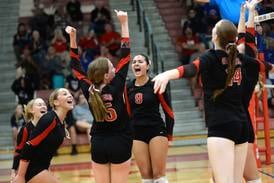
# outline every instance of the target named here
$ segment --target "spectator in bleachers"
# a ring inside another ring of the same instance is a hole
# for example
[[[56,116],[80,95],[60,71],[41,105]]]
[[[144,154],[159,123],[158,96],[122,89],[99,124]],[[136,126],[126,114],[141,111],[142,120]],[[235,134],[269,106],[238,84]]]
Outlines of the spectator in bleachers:
[[[16,140],[18,132],[23,125],[25,124],[25,120],[23,114],[23,105],[21,104],[17,104],[14,112],[11,117],[10,122],[12,129],[13,143],[16,147]]]
[[[83,15],[81,9],[81,4],[79,0],[71,0],[67,3],[66,7],[66,11],[69,16],[70,22],[81,23],[83,20]]]
[[[100,0],[96,0],[94,4],[95,5],[95,9],[91,11],[91,28],[94,29],[94,30],[97,35],[102,35],[100,34],[104,33],[104,25],[109,22],[111,22],[111,14],[109,9],[105,7],[105,5],[104,1]]]
[[[196,35],[195,36],[192,29],[190,28],[192,27],[186,26],[183,31],[183,35],[181,37],[177,38],[176,44],[176,48],[177,50],[180,54],[182,64],[188,64],[189,62],[190,57],[198,48],[198,43],[201,43]]]
[[[30,41],[31,37],[29,33],[28,32],[26,25],[23,23],[19,23],[17,30],[17,33],[14,35],[13,40],[13,46],[15,55],[18,63],[21,61],[21,56],[23,53],[24,48],[28,47],[30,45]]]
[[[77,104],[72,111],[73,115],[73,117],[75,120],[75,124],[78,130],[82,132],[86,132],[88,138],[90,138],[90,131],[93,121],[93,117],[89,109],[89,106],[87,101],[84,95],[82,93],[79,95],[79,99]]]
[[[39,88],[40,85],[39,84],[40,79],[39,72],[39,67],[35,61],[33,59],[31,55],[31,50],[30,52],[29,48],[25,48],[23,51],[22,60],[20,64],[19,64],[17,69],[21,69],[24,71],[16,78],[22,77],[20,76],[26,75],[34,84],[34,88],[35,90]]]
[[[67,88],[71,93],[76,101],[77,101],[81,92],[80,88],[80,84],[77,78],[76,78],[74,74],[70,73],[66,78],[65,88]]]
[[[32,99],[33,99],[35,88],[34,89],[35,84],[33,82],[32,78],[26,75],[23,75],[17,79],[16,78],[12,84],[11,89],[15,94],[16,95],[18,100],[18,104],[26,104]]]
[[[79,50],[80,60],[81,64],[85,72],[86,71],[88,70],[88,66],[94,59],[98,54],[94,55],[91,51],[85,50],[87,51],[82,51],[80,47],[79,46]]]
[[[94,32],[94,30],[91,30],[87,32],[87,34],[80,38],[79,43],[79,45],[83,52],[88,51],[92,53],[94,55],[98,54],[99,50],[99,43],[97,38]]]
[[[32,33],[32,37],[31,41],[30,48],[32,55],[33,59],[40,67],[45,58],[47,47],[46,49],[46,44],[42,38],[41,37],[39,31],[35,30]]]
[[[101,35],[100,40],[100,44],[108,48],[108,49],[111,54],[111,55],[116,56],[117,54],[117,52],[120,48],[120,43],[121,35],[117,32],[114,31],[113,27],[110,23],[106,23],[104,27],[105,33]]]
[[[44,12],[44,5],[40,3],[38,7],[34,7],[33,11],[33,15],[30,20],[29,23],[30,26],[32,31],[37,30],[40,34],[42,39],[47,40],[52,35],[51,32],[52,30],[49,29],[49,27],[48,23],[49,19],[48,15]]]
[[[200,15],[201,16],[198,16],[197,11],[194,7],[191,7],[188,11],[188,15],[186,20],[185,21],[183,25],[183,30],[189,27],[192,29],[193,34],[197,34],[202,36],[204,34],[207,32],[207,26],[203,20],[204,20],[204,16]]]

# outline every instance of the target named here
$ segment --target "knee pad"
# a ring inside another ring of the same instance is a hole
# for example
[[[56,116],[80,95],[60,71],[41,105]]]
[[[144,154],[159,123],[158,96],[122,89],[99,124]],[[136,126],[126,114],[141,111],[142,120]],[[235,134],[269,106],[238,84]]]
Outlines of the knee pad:
[[[168,181],[166,177],[164,176],[162,177],[161,177],[157,179],[156,179],[152,182],[157,183],[168,183]]]
[[[246,182],[249,183],[262,183],[261,179],[259,177],[259,179],[248,181]]]
[[[144,183],[153,183],[153,179],[142,179],[141,182]]]

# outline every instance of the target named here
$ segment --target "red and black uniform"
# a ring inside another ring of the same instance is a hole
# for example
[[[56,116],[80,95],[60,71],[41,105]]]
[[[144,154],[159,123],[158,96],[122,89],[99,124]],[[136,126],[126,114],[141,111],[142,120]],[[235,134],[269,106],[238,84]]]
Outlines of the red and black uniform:
[[[20,129],[18,134],[17,137],[17,144],[15,150],[13,161],[12,169],[17,170],[19,165],[20,158],[20,154],[22,149],[27,141],[28,139],[29,141],[30,134],[34,128],[35,127],[32,122],[28,122]]]
[[[218,96],[214,99],[213,97],[214,91],[225,88],[225,86],[227,75],[226,71],[227,69],[227,58],[228,56],[226,52],[221,50],[209,50],[200,57],[199,59],[188,65],[177,67],[181,77],[193,77],[198,71],[200,75],[204,93],[205,117],[206,123],[208,127],[208,137],[213,137],[211,136],[227,138],[233,141],[237,144],[247,142],[248,138],[248,131],[246,107],[243,98],[246,92],[244,83],[247,81],[247,74],[251,68],[259,70],[261,67],[265,67],[269,70],[273,67],[267,63],[263,63],[250,57],[240,54],[236,57],[235,73],[230,83],[223,93]]]
[[[101,92],[101,97],[104,103],[107,108],[108,114],[103,122],[99,122],[94,120],[91,130],[91,149],[92,160],[98,163],[104,164],[105,163],[121,163],[127,160],[131,157],[132,137],[131,127],[129,121],[126,105],[124,98],[125,83],[127,75],[130,59],[129,38],[122,38],[121,43],[121,58],[116,68],[116,74],[112,81],[108,85],[104,86]],[[89,95],[89,88],[92,83],[86,78],[86,74],[83,70],[80,64],[79,57],[76,49],[71,49],[70,53],[72,60],[71,64],[72,70],[75,75],[79,81],[83,93],[88,101]],[[93,114],[92,108],[89,109]]]
[[[167,136],[169,140],[172,140],[173,129],[174,123],[174,115],[171,107],[170,106],[171,101],[169,99],[167,93],[159,94],[154,94],[153,86],[154,82],[153,83],[150,78],[147,83],[142,86],[135,86],[135,79],[127,85],[128,96],[130,105],[131,113],[131,121],[133,125],[134,135],[134,139],[142,141],[148,143],[153,138],[157,136]],[[161,116],[159,109],[160,103],[162,107],[165,114],[165,124]]]
[[[258,81],[259,75],[259,68],[255,65],[250,64],[246,72],[246,81],[245,79],[244,85],[245,95],[243,96],[244,104],[247,114],[247,118],[249,130],[249,136],[248,141],[249,143],[253,143],[255,139],[254,130],[253,130],[251,118],[248,110],[249,106],[249,103],[252,97],[253,93],[253,92]],[[245,54],[253,58],[257,57],[256,56],[256,51],[257,53],[255,42],[255,32],[254,28],[247,28],[245,33],[239,33],[238,38],[237,44],[245,44]]]
[[[36,175],[40,173],[40,172],[49,168],[52,157],[64,140],[65,134],[64,124],[60,121],[57,115],[54,111],[50,111],[41,117],[36,126],[31,133],[29,138],[21,152],[21,161],[29,161],[29,165],[25,177],[26,181],[28,181]]]

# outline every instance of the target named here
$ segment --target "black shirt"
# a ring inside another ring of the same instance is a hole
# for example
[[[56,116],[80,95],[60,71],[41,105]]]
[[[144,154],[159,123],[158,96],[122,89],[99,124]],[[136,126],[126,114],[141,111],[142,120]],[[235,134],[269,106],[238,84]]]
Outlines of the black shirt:
[[[12,169],[17,170],[19,165],[20,158],[20,154],[22,149],[27,141],[29,140],[30,134],[34,128],[35,127],[32,122],[28,122],[20,129],[18,134],[17,137],[17,143],[14,154]]]
[[[168,135],[172,137],[174,122],[174,115],[171,107],[170,106],[170,101],[166,92],[161,95],[159,94],[154,94],[153,86],[154,82],[152,82],[150,78],[147,83],[142,86],[135,86],[135,79],[127,85],[127,88],[130,105],[131,113],[131,121],[134,126],[151,126],[165,124],[161,116],[159,109],[159,105],[161,104],[165,114],[165,119]]]
[[[41,117],[36,126],[31,133],[29,140],[27,142],[21,152],[21,159],[28,161],[30,161],[29,166],[30,167],[34,165],[35,166],[43,167],[48,168],[50,164],[50,162],[54,154],[63,142],[65,136],[65,132],[64,125],[59,119],[57,115],[54,111],[50,111]]]
[[[108,111],[108,115],[106,119],[102,122],[97,122],[95,118],[91,130],[91,136],[98,134],[106,134],[125,132],[129,132],[130,130],[129,119],[125,102],[124,95],[125,83],[129,65],[130,59],[129,38],[122,38],[121,43],[121,58],[117,65],[116,70],[116,74],[112,81],[108,85],[104,86],[101,92],[101,97]],[[82,89],[83,93],[87,100],[89,99],[89,93],[88,89],[92,83],[86,78],[86,74],[83,70],[80,64],[79,57],[78,52],[77,54],[77,49],[71,49],[70,55],[72,60],[71,64],[72,70],[75,75],[79,81],[81,89]],[[91,106],[89,110],[93,113]]]

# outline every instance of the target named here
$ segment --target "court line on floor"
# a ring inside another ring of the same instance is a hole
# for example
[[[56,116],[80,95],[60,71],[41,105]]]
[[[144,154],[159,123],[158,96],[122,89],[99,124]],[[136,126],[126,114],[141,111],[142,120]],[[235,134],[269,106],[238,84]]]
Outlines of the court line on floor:
[[[259,172],[274,179],[274,175],[271,174],[263,171],[261,170],[259,170]]]

